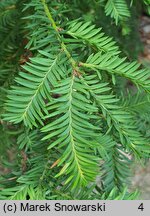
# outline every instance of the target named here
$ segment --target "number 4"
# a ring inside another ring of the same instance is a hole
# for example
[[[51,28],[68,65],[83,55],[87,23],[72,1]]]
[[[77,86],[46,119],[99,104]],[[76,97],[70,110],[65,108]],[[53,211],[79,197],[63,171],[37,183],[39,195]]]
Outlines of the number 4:
[[[143,211],[144,209],[143,203],[141,203],[138,208],[139,210]]]

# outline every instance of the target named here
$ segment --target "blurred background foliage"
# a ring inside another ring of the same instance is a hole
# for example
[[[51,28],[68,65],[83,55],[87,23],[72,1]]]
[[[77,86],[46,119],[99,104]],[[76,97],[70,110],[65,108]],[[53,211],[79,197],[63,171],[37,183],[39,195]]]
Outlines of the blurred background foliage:
[[[37,54],[37,50],[31,49],[32,53],[28,49],[30,46],[29,42],[32,34],[31,30],[26,27],[29,23],[28,19],[23,19],[33,13],[33,7],[28,7],[33,1],[24,0],[20,1],[16,0],[1,0],[0,3],[0,86],[0,160],[0,171],[1,175],[0,180],[0,188],[3,189],[4,185],[7,189],[7,184],[16,190],[16,196],[12,197],[19,199],[19,197],[26,199],[28,196],[34,199],[45,199],[44,193],[46,193],[46,199],[72,199],[76,198],[81,199],[92,199],[92,196],[99,198],[99,193],[102,193],[98,185],[91,196],[92,187],[83,194],[79,193],[73,197],[70,193],[66,193],[65,188],[64,191],[55,190],[61,185],[61,178],[57,183],[53,177],[50,183],[48,179],[52,171],[47,169],[47,165],[44,162],[52,159],[46,152],[47,146],[45,142],[38,142],[41,138],[37,129],[31,132],[25,129],[24,125],[21,123],[15,126],[10,123],[3,121],[2,114],[4,113],[7,91],[14,82],[14,78],[21,69],[21,66],[33,56]],[[120,48],[122,57],[126,56],[130,60],[137,60],[143,63],[146,67],[150,69],[150,59],[147,52],[145,53],[146,42],[142,41],[144,36],[146,41],[150,40],[141,26],[143,16],[149,20],[150,6],[149,0],[142,1],[136,0],[126,0],[129,11],[126,16],[112,14],[106,6],[109,2],[105,0],[68,0],[64,1],[58,0],[47,1],[53,10],[56,20],[61,20],[62,28],[70,20],[76,19],[93,22],[97,27],[101,26],[104,32],[109,36],[114,38]],[[140,94],[135,97],[136,89],[131,82],[121,78],[116,78],[117,88],[115,87],[116,94],[120,97],[124,95],[125,100],[119,102],[124,106],[124,110],[132,107],[132,112],[136,113],[138,128],[147,138],[150,138],[150,115],[149,102],[145,103],[145,95]],[[127,195],[127,188],[120,192],[115,187],[110,193],[101,194],[101,199],[133,199],[138,195],[138,191]],[[37,178],[32,179],[31,169],[36,171],[37,176],[41,176],[39,187],[17,186],[22,183],[26,181],[31,182],[36,185]],[[50,190],[44,191],[44,186],[46,182],[53,190],[53,194]],[[45,161],[38,167],[36,167],[38,162],[36,160]],[[57,152],[52,157],[54,162],[57,158]],[[134,107],[134,102],[136,105],[138,100],[139,106]],[[150,25],[146,20],[144,25]],[[146,108],[146,112],[140,112]],[[32,155],[37,156],[32,159]],[[28,170],[26,175],[23,174]],[[57,169],[54,171],[57,173]],[[45,182],[42,182],[43,178]],[[43,146],[41,150],[41,145]],[[18,179],[16,184],[17,177]]]

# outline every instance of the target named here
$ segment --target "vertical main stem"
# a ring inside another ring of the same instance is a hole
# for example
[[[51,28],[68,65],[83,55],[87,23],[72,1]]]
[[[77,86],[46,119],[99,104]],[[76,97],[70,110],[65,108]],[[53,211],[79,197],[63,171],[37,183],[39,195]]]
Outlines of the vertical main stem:
[[[64,51],[70,62],[72,66],[73,70],[75,70],[76,72],[77,68],[76,63],[74,59],[72,57],[66,46],[62,40],[61,39],[61,35],[59,33],[59,29],[56,24],[47,5],[46,2],[46,0],[41,0],[42,3],[44,7],[45,12],[51,23],[53,28],[57,33],[57,37],[61,45],[61,47]]]
[[[46,0],[41,0],[41,1],[43,4],[45,12],[50,21],[52,25],[52,26],[55,30],[56,31],[58,32],[58,29],[54,20],[52,16],[46,3]]]

